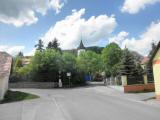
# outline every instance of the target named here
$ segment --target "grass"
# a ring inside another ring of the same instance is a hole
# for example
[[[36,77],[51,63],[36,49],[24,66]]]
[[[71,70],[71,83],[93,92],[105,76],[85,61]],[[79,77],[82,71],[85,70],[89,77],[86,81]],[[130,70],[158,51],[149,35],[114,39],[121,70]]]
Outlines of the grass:
[[[8,90],[5,96],[4,97],[4,98],[1,102],[0,100],[0,104],[2,104],[7,103],[20,101],[34,99],[39,98],[39,96],[27,93],[18,91],[14,91]]]

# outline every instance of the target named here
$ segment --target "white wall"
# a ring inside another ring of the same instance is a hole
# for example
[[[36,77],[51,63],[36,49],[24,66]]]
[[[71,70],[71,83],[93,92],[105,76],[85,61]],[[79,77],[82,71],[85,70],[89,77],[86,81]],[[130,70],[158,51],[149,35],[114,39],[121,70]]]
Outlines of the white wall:
[[[0,79],[0,100],[2,100],[5,94],[8,89],[8,84],[9,76],[1,76]]]
[[[9,79],[11,68],[12,61],[12,57],[6,53],[4,53],[2,54],[1,52],[0,57],[1,57],[0,60],[0,100],[2,100],[3,99],[5,94],[8,89],[8,85]]]

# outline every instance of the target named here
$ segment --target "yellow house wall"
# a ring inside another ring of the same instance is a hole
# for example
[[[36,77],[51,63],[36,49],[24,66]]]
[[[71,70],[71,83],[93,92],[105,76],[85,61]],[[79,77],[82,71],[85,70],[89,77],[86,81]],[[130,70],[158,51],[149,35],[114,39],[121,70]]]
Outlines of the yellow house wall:
[[[160,95],[160,49],[159,49],[154,59],[153,60],[153,69],[154,77],[155,85],[155,89],[156,95]]]

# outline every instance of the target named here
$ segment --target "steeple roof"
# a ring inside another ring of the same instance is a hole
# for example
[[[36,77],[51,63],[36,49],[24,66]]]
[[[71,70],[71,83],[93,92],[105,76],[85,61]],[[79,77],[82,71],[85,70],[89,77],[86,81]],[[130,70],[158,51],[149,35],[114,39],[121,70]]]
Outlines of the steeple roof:
[[[79,49],[85,49],[84,45],[82,41],[82,39],[78,48]]]
[[[160,48],[160,40],[158,44],[159,45],[157,45],[152,54],[149,60],[149,64],[151,64],[155,56]]]

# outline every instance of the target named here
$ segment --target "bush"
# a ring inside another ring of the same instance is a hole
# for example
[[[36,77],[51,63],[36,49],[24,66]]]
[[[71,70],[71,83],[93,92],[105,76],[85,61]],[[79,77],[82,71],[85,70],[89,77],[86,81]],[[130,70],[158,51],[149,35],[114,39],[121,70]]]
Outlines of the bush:
[[[71,72],[72,73],[71,80],[72,85],[84,84],[85,82],[84,76],[84,72],[78,71],[77,69],[77,65],[76,56],[73,55],[73,54],[65,52],[62,54],[58,51],[56,51],[52,49],[48,49],[42,52],[38,51],[36,51],[36,52],[34,56],[33,56],[30,64],[26,66],[22,67],[19,67],[11,76],[11,81],[18,81],[23,80],[28,81],[30,80],[38,82],[58,82],[59,78],[59,73],[61,70],[61,78],[64,85],[69,85],[69,79],[66,74],[67,72]]]

